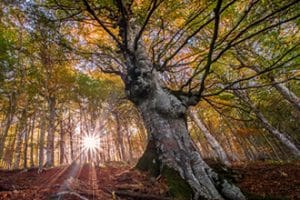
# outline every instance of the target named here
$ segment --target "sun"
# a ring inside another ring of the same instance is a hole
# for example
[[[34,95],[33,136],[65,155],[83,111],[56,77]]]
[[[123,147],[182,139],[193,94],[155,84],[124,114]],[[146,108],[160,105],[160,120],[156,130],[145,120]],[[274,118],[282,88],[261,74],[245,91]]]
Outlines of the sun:
[[[94,136],[85,136],[83,139],[83,147],[88,150],[95,150],[99,148],[100,142],[99,138],[98,138]]]

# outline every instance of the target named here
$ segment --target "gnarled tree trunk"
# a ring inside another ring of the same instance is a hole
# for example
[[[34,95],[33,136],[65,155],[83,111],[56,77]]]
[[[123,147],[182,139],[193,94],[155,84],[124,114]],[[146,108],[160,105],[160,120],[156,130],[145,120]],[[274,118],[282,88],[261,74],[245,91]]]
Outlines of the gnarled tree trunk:
[[[138,168],[152,171],[152,173],[162,173],[166,169],[170,169],[180,176],[183,182],[187,183],[190,188],[193,192],[193,197],[195,200],[202,199],[213,200],[230,199],[235,200],[246,199],[238,188],[222,179],[203,161],[188,132],[186,117],[187,108],[182,101],[172,94],[167,90],[162,88],[158,81],[156,73],[144,52],[135,52],[134,56],[130,55],[125,57],[129,71],[127,79],[125,81],[126,90],[128,97],[137,107],[141,113],[148,133],[149,142],[145,152],[137,166]]]
[[[158,163],[156,169],[163,171],[163,167],[170,168],[178,173],[183,180],[185,180],[194,192],[194,199],[204,198],[205,199],[244,199],[244,198],[239,189],[226,181],[220,179],[218,175],[203,161],[197,149],[193,143],[188,132],[186,121],[186,109],[177,98],[160,88],[158,88],[150,99],[144,99],[138,106],[138,107],[142,114],[149,136],[149,143],[145,153],[138,166],[147,170],[147,166],[152,167],[151,163]]]

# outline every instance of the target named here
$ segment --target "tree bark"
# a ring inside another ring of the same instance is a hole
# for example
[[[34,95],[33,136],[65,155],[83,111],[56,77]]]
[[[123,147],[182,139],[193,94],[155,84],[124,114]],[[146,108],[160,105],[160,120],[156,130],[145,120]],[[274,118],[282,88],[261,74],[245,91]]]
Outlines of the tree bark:
[[[17,93],[13,92],[10,97],[9,102],[9,107],[7,111],[6,117],[5,118],[6,120],[4,128],[2,134],[0,138],[0,160],[3,156],[3,154],[5,146],[6,139],[8,135],[8,134],[11,124],[12,123],[16,108],[16,94]]]
[[[122,135],[120,120],[119,114],[117,112],[113,111],[112,114],[113,114],[116,121],[116,125],[117,143],[116,148],[117,150],[121,161],[125,160],[125,152],[124,143]]]
[[[22,138],[27,131],[27,112],[25,107],[22,112],[22,114],[20,124],[20,128],[18,133],[16,137],[17,137],[16,142],[14,166],[14,167],[12,168],[17,169],[20,167],[21,154],[22,144]],[[25,161],[25,158],[24,159]]]
[[[107,134],[106,132],[106,137],[107,151],[107,156],[106,161],[109,162],[112,160],[111,157],[111,139],[109,131]]]
[[[196,112],[192,110],[190,110],[189,113],[189,115],[204,135],[206,139],[211,146],[214,151],[215,151],[219,158],[225,165],[230,166],[230,162],[228,158],[226,153],[223,148],[220,144],[210,132],[207,128],[204,123],[198,116]]]
[[[188,132],[186,119],[187,107],[185,103],[160,85],[158,75],[141,43],[140,48],[128,55],[124,51],[124,56],[128,70],[127,78],[124,80],[127,97],[136,105],[142,116],[146,128],[148,132],[148,144],[145,152],[138,164],[137,167],[141,169],[153,171],[163,172],[163,170],[169,169],[180,175],[181,179],[192,189],[194,199],[220,200],[224,199],[241,200],[245,199],[239,188],[220,178],[202,159]]]
[[[13,168],[16,169],[18,169],[20,164],[21,148],[22,144],[22,140],[21,140],[23,133],[23,131],[19,131],[17,135],[16,141],[15,156],[14,164]]]
[[[14,131],[14,137],[11,138],[11,142],[9,144],[9,149],[8,147],[5,151],[5,155],[7,155],[7,161],[8,169],[11,169],[13,166],[12,167],[13,161],[14,156],[13,156],[15,152],[15,147],[16,139],[19,129],[17,124]]]
[[[238,188],[230,184],[226,180],[221,180],[217,174],[203,161],[198,151],[192,141],[189,135],[186,122],[185,115],[186,110],[180,102],[175,97],[161,89],[159,89],[154,93],[152,98],[144,101],[140,104],[138,106],[142,114],[149,136],[149,144],[143,157],[146,157],[150,155],[155,155],[152,160],[147,159],[152,163],[159,163],[159,169],[165,166],[175,170],[180,176],[184,180],[189,184],[194,193],[194,199],[204,198],[205,199],[245,199]],[[147,165],[151,166],[148,162],[143,168]],[[139,165],[143,165],[141,162]]]
[[[27,125],[26,123],[25,127],[26,126],[24,133],[24,143],[23,158],[24,160],[23,165],[23,169],[27,169],[28,165],[27,167],[28,150],[29,136],[30,131],[31,133],[31,123],[30,125],[31,120],[29,117],[29,124]]]
[[[74,161],[75,159],[74,151],[73,138],[73,132],[71,131],[70,130],[69,135],[70,141],[69,139],[70,145],[70,153],[71,161]]]
[[[297,156],[300,156],[300,151],[298,147],[289,139],[288,138],[285,134],[280,132],[279,130],[272,126],[262,113],[257,109],[253,111],[257,114],[256,115],[260,120],[266,129],[271,133],[284,144],[285,144],[285,146],[289,148],[292,153]]]
[[[297,96],[283,84],[275,84],[274,87],[283,97],[287,100],[299,111],[300,111],[300,98]]]
[[[74,131],[75,131],[71,121],[71,116],[70,111],[69,109],[68,124],[68,129],[69,137],[70,151],[70,155],[71,161],[72,163],[75,159],[73,139],[73,135]]]
[[[38,167],[39,165],[39,170],[42,170],[44,162],[44,150],[45,136],[45,132],[46,126],[44,113],[41,114],[40,123],[40,130],[39,147],[39,162]]]
[[[54,164],[54,131],[55,115],[56,101],[55,97],[49,97],[48,101],[49,117],[48,131],[47,142],[47,153],[46,151],[47,158],[46,163],[46,167],[52,167]]]
[[[126,139],[128,147],[128,157],[127,161],[131,162],[133,158],[133,153],[132,146],[131,142],[129,129],[127,125],[126,127],[126,131],[125,129],[126,133]]]
[[[65,136],[66,134],[64,129],[62,119],[60,122],[60,165],[64,164],[65,150]]]
[[[33,168],[34,166],[34,138],[35,122],[35,113],[32,120],[32,122],[30,136],[30,167]]]

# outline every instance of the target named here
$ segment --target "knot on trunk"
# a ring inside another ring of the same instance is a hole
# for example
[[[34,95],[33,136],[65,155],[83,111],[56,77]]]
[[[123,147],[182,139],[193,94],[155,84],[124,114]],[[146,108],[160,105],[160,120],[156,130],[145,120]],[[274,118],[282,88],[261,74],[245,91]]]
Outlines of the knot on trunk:
[[[134,68],[129,70],[129,75],[126,81],[126,89],[127,95],[133,102],[138,103],[144,99],[148,98],[152,93],[155,84],[154,83],[152,79],[151,72],[141,68]]]
[[[184,116],[186,112],[186,108],[180,100],[173,95],[166,91],[162,89],[159,89],[154,99],[155,104],[155,108],[159,114],[166,115],[170,117],[176,118]]]

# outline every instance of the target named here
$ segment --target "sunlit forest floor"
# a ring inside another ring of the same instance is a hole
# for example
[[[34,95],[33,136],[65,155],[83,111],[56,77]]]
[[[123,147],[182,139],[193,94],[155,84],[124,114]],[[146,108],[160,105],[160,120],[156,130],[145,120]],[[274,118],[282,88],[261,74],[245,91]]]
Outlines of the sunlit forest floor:
[[[96,167],[89,164],[81,165],[75,164],[67,166],[53,168],[40,172],[36,169],[31,169],[27,171],[0,171],[0,199],[23,199],[27,200],[40,199],[63,199],[67,200],[86,199],[101,199],[105,200],[112,199],[170,199],[165,180],[161,177],[154,178],[145,173],[135,170],[131,167],[118,163],[110,163],[105,166],[100,167]],[[285,163],[257,162],[239,165],[236,165],[230,168],[225,168],[219,164],[215,163],[210,163],[215,170],[228,179],[236,183],[248,197],[250,199],[300,199],[300,162]]]

